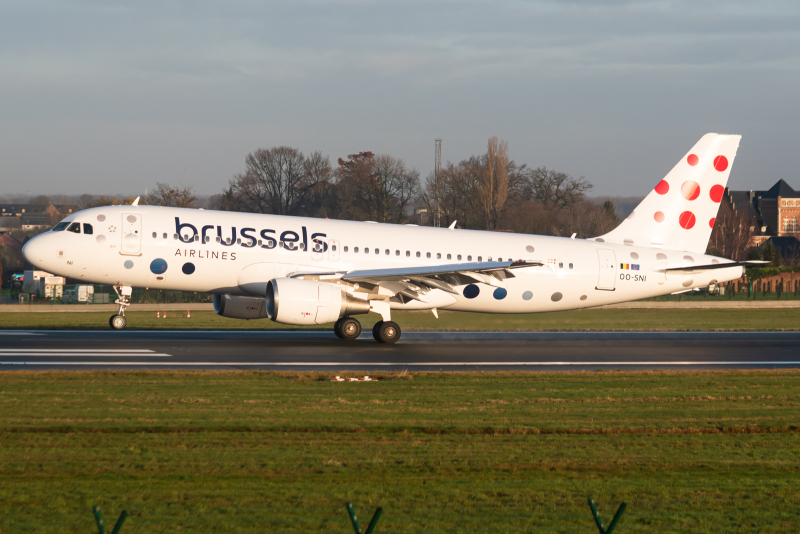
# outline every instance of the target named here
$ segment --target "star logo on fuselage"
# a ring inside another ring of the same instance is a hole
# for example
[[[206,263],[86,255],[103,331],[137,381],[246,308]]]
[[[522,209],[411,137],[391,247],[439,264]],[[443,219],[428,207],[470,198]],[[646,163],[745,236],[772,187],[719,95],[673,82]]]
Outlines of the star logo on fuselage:
[[[114,233],[116,231],[116,227],[112,225],[113,226],[109,226],[108,230],[110,233]]]

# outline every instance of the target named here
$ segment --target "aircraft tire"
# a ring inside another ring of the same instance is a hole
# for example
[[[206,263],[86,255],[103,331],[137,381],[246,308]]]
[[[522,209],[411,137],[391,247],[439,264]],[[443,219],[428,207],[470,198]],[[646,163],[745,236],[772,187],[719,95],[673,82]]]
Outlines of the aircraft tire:
[[[339,318],[335,323],[333,329],[336,336],[340,339],[344,339],[341,330],[341,324],[344,318]]]
[[[398,324],[392,321],[382,321],[378,331],[379,337],[379,341],[386,344],[393,344],[399,340],[401,335],[401,330]]]
[[[357,339],[360,335],[362,330],[360,322],[358,320],[351,317],[346,317],[341,320],[340,327],[340,331],[342,335],[342,339],[347,340],[353,340]]]
[[[125,328],[127,323],[126,319],[123,315],[116,314],[110,317],[109,324],[112,329],[121,330]]]
[[[381,342],[379,331],[383,321],[379,321],[373,326],[372,330],[372,334],[374,338],[377,342]]]

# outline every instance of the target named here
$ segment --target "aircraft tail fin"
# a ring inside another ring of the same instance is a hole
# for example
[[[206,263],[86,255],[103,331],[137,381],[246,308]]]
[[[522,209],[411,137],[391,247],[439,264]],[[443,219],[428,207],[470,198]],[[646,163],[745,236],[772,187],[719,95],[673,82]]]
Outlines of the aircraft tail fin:
[[[739,143],[742,136],[710,133],[703,136],[618,227],[594,240],[632,245],[659,246],[698,253],[705,253]]]

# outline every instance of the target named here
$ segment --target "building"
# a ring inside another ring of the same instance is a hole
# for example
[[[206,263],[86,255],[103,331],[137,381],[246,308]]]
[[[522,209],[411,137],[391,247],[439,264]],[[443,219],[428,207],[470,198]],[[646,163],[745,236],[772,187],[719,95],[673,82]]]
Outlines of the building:
[[[800,226],[797,221],[800,217],[800,192],[795,191],[788,183],[781,179],[766,191],[732,191],[726,188],[726,199],[734,211],[747,217],[752,223],[751,229],[752,235],[750,242],[751,246],[760,246],[769,241],[781,254],[786,259],[796,259],[800,254]]]

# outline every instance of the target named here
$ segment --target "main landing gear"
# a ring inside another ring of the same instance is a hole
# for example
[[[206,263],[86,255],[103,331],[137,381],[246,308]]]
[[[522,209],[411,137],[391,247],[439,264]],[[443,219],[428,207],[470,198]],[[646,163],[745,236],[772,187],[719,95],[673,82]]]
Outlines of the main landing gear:
[[[113,288],[119,298],[114,302],[120,306],[117,314],[111,316],[109,320],[109,324],[112,329],[121,330],[126,327],[127,321],[124,315],[125,314],[125,310],[130,304],[129,298],[132,293],[132,287],[128,286],[114,286]]]
[[[392,321],[380,321],[372,328],[372,334],[376,341],[387,344],[392,344],[398,341],[401,335],[401,330],[398,324]],[[334,324],[334,332],[339,339],[350,340],[354,340],[358,338],[362,331],[361,324],[357,319],[350,317],[342,317]]]

